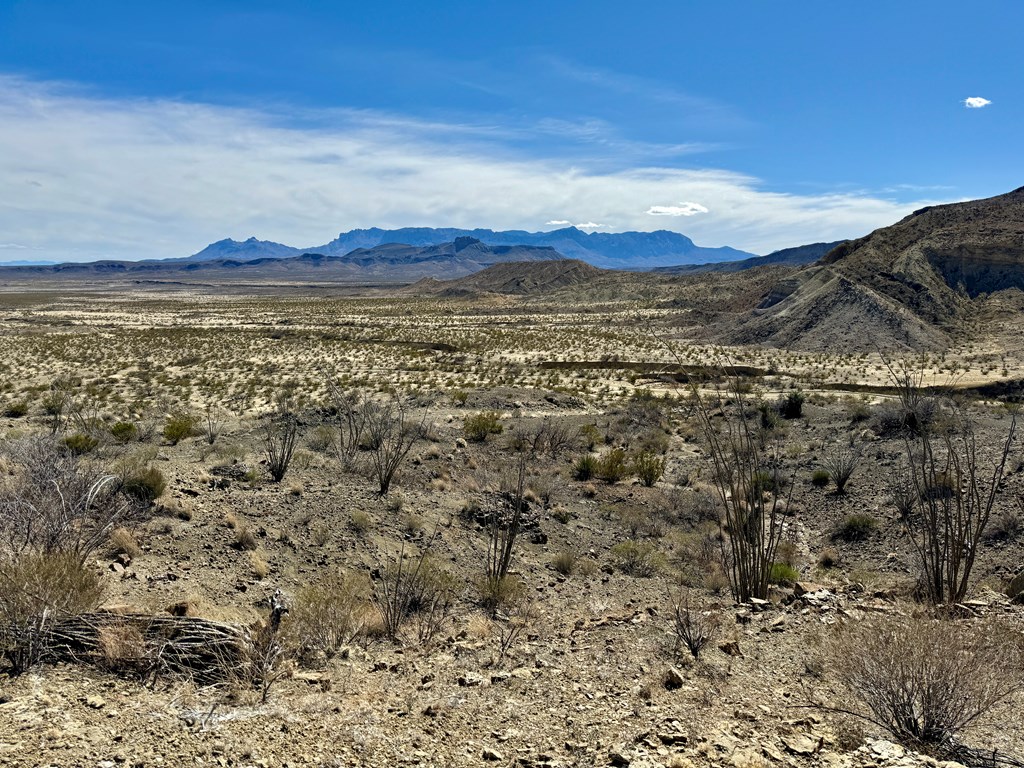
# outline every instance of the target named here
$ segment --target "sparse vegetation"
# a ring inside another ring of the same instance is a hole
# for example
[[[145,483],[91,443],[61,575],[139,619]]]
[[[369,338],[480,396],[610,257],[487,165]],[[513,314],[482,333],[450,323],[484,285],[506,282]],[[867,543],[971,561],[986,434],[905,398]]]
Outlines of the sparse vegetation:
[[[905,746],[949,755],[959,736],[1000,703],[1022,688],[1020,643],[1007,628],[993,623],[983,625],[934,620],[932,618],[880,618],[843,628],[832,645],[831,662],[836,675],[856,699],[857,709],[843,710],[884,729]]]

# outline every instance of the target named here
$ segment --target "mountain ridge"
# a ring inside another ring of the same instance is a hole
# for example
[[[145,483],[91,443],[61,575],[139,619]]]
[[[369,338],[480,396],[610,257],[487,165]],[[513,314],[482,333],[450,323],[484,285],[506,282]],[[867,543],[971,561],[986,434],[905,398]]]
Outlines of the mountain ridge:
[[[575,258],[603,268],[644,269],[681,264],[728,261],[751,258],[754,254],[725,246],[713,248],[698,246],[687,236],[666,230],[615,233],[585,232],[575,227],[568,227],[547,232],[530,232],[523,230],[506,230],[412,227],[389,230],[374,227],[343,232],[327,244],[301,249],[252,237],[243,241],[228,239],[218,241],[182,260],[193,261],[207,261],[231,256],[245,259],[294,256],[308,251],[343,257],[353,251],[392,243],[426,247],[469,237],[491,246],[536,246],[553,248],[567,258]]]

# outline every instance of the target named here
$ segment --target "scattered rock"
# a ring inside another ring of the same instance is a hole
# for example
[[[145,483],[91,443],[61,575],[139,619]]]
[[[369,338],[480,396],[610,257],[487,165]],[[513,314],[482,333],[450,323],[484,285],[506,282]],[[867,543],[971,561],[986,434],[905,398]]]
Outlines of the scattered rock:
[[[485,747],[482,752],[482,759],[489,761],[502,761],[504,758],[501,752],[489,747]]]
[[[685,677],[681,671],[675,666],[670,666],[663,675],[663,684],[666,689],[673,690],[680,688],[685,684]]]
[[[729,656],[736,657],[743,657],[738,641],[725,641],[727,642],[720,643],[718,647],[724,653]]]

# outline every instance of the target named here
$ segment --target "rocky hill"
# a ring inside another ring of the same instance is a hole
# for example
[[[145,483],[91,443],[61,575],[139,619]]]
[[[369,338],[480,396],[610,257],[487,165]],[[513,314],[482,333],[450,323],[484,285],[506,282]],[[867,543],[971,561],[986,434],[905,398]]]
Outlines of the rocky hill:
[[[801,266],[813,263],[838,246],[849,241],[837,241],[810,244],[778,250],[767,255],[732,261],[718,262],[655,268],[654,272],[669,274],[686,274],[708,272],[737,272],[764,266]]]
[[[730,337],[734,340],[810,349],[892,347],[915,349],[940,348],[964,332],[986,294],[1024,288],[1024,188],[997,197],[922,209],[893,225],[837,246],[819,261],[776,284]]]
[[[415,294],[458,295],[469,295],[484,292],[520,295],[543,293],[588,283],[609,273],[576,259],[564,259],[559,261],[541,262],[507,262],[496,264],[476,273],[454,280],[443,281],[427,278],[409,287],[408,291]]]

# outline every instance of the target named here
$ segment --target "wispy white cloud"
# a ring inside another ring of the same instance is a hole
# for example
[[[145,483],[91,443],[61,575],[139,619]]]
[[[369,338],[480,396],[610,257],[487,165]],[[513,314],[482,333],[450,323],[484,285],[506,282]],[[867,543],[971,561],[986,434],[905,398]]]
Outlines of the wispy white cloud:
[[[965,98],[963,102],[967,108],[977,109],[985,107],[993,103],[988,99],[977,96]]]
[[[702,213],[708,213],[708,208],[698,203],[692,202],[682,202],[676,206],[652,206],[645,212],[649,215],[660,216],[685,216],[687,217]]]
[[[28,249],[28,246],[23,245],[15,243],[0,243],[0,249],[18,249],[16,250]]]
[[[567,226],[571,224],[571,221],[567,220],[550,220],[544,223],[549,226]]]
[[[647,231],[676,220],[699,245],[729,245],[760,253],[787,246],[861,235],[939,199],[897,203],[882,196],[856,192],[799,195],[767,191],[761,179],[726,170],[645,165],[611,168],[576,160],[540,158],[502,135],[502,126],[429,124],[393,115],[339,111],[284,117],[281,113],[175,101],[102,99],[69,87],[0,76],[0,231],[9,242],[30,244],[41,259],[144,258],[187,255],[220,238],[256,236],[305,248],[327,242],[344,229],[369,226],[393,227],[417,225],[536,229],[551,221],[551,211],[589,228]],[[637,200],[700,200],[708,212],[694,217],[648,214]]]
[[[604,224],[589,221],[575,224],[574,226],[578,229],[584,230],[591,229],[607,228],[609,226]]]

